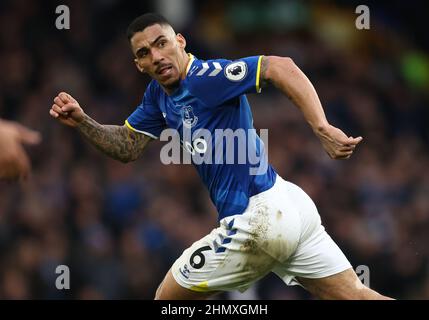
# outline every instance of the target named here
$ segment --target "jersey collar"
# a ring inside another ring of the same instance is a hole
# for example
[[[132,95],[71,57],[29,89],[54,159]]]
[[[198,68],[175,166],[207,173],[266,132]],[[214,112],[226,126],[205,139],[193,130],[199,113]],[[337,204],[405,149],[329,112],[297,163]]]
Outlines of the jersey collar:
[[[187,75],[191,67],[193,62],[194,62],[195,58],[191,53],[188,53],[188,55],[190,59],[186,68],[186,75]]]

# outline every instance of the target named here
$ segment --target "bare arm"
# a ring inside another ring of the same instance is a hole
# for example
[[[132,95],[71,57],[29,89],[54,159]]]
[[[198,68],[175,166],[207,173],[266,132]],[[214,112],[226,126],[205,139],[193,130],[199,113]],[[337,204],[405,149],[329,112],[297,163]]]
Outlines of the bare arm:
[[[109,156],[124,163],[136,160],[140,156],[147,144],[151,139],[151,138],[143,134],[135,132],[125,126],[107,125],[102,125],[85,114],[83,121],[77,126],[77,130],[93,145],[99,150]]]
[[[151,138],[143,134],[135,132],[125,126],[109,125],[104,125],[100,124],[85,114],[77,101],[73,97],[63,92],[54,99],[54,103],[50,111],[51,116],[57,119],[64,124],[75,128],[93,145],[99,150],[109,156],[124,163],[136,160],[141,154]]]
[[[263,56],[261,64],[261,85],[265,86],[271,83],[289,97],[294,104],[300,109],[313,131],[319,138],[325,150],[331,158],[338,159],[346,159],[350,157],[355,147],[362,139],[362,137],[353,138],[346,135],[339,129],[329,124],[318,96],[312,84],[306,76],[295,64],[290,58],[271,56]]]

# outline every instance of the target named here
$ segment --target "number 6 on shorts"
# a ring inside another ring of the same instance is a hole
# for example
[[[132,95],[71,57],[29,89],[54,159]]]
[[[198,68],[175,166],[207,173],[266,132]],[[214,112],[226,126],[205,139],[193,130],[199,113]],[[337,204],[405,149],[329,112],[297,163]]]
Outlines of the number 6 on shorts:
[[[204,246],[197,250],[191,255],[190,260],[190,264],[193,268],[198,269],[202,268],[205,262],[205,257],[203,253],[201,252],[205,251],[210,250],[212,249],[208,246]],[[193,260],[198,256],[200,257],[200,261],[197,263]]]

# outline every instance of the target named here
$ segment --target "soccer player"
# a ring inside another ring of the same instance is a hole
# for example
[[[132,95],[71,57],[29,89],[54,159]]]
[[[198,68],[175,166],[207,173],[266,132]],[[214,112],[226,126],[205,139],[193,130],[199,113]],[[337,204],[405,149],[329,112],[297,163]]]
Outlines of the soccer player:
[[[177,34],[165,18],[157,14],[149,13],[136,18],[128,27],[127,34],[138,70],[152,78],[141,103],[122,126],[100,124],[88,116],[72,96],[62,91],[55,99],[49,114],[64,124],[74,127],[97,148],[106,154],[123,162],[136,160],[151,140],[159,138],[165,128],[177,129],[180,139],[191,154],[211,152],[219,156],[213,148],[225,142],[203,140],[199,138],[199,144],[185,139],[184,132],[194,133],[203,128],[213,134],[218,129],[245,130],[248,139],[259,157],[256,167],[265,168],[252,175],[251,169],[256,166],[247,159],[245,163],[193,163],[208,190],[219,214],[219,226],[208,235],[197,241],[178,258],[166,275],[156,293],[155,299],[199,299],[206,298],[220,291],[237,290],[243,291],[270,272],[274,272],[288,285],[300,285],[318,298],[327,299],[379,299],[386,298],[361,283],[344,254],[325,231],[315,205],[307,194],[297,186],[281,178],[267,162],[263,141],[253,131],[253,119],[245,93],[259,93],[264,86],[273,85],[290,98],[301,111],[329,156],[334,159],[348,159],[362,138],[350,137],[328,123],[316,92],[309,80],[290,58],[273,56],[254,56],[232,61],[221,59],[203,61],[186,52],[186,40],[181,34]]]
[[[29,159],[23,147],[23,144],[29,144],[33,145],[39,143],[40,139],[40,135],[39,133],[27,128],[20,124],[15,122],[0,119],[0,179],[10,180],[25,179],[29,174],[31,167]]]

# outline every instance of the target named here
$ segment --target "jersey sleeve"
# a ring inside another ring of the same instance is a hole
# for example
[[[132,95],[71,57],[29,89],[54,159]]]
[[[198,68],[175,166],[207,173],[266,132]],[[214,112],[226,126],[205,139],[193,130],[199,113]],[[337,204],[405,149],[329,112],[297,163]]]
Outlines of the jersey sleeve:
[[[158,139],[163,129],[167,126],[162,114],[154,97],[154,91],[151,85],[149,85],[144,95],[142,102],[128,118],[125,122],[125,125],[132,130],[137,132],[142,133],[154,139]]]
[[[252,56],[233,61],[227,60],[218,60],[202,61],[197,66],[194,71],[189,77],[189,85],[190,91],[208,105],[213,106],[218,106],[227,101],[247,93],[261,93],[260,82],[260,72],[262,56]]]

